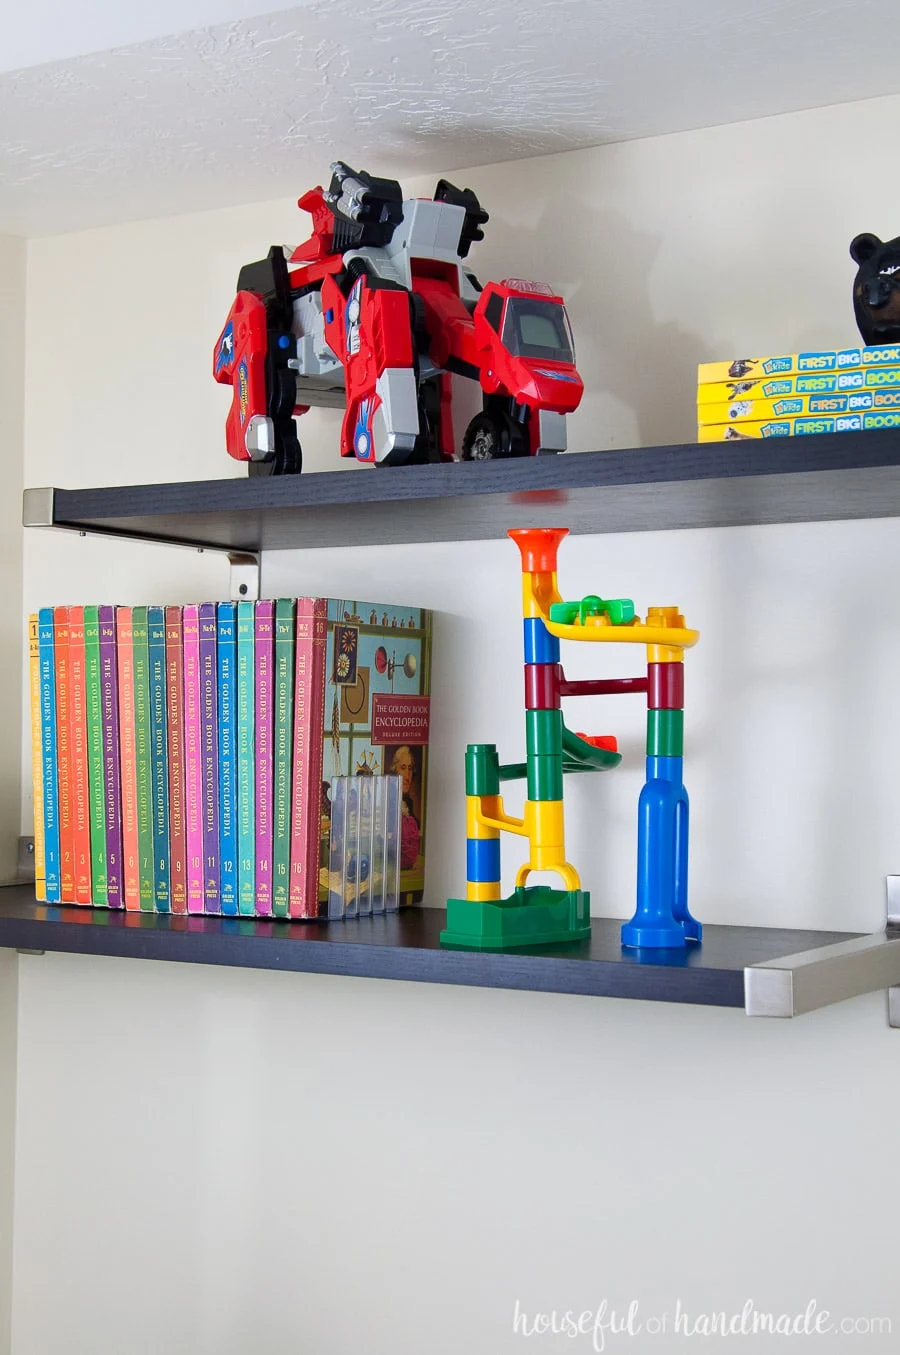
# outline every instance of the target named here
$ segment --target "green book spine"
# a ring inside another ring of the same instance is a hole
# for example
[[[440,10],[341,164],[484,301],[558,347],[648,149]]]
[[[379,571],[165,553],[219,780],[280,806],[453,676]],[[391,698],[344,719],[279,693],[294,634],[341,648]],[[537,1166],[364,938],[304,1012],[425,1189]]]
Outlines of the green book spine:
[[[102,698],[100,668],[99,606],[86,605],[84,609],[85,655],[85,683],[88,769],[88,793],[91,857],[91,896],[95,906],[107,906],[105,774],[104,770]]]
[[[289,918],[290,857],[292,816],[295,608],[294,599],[277,599],[275,609],[273,708],[274,724],[273,851],[272,891],[272,910],[275,917]]]
[[[140,907],[142,911],[155,912],[155,880],[154,873],[152,740],[150,702],[149,634],[147,607],[133,607],[132,617],[133,623],[135,744]]]
[[[237,606],[237,783],[238,800],[237,815],[239,849],[238,864],[239,913],[244,916],[254,916],[255,912],[255,686],[255,611],[253,602],[239,602]]]

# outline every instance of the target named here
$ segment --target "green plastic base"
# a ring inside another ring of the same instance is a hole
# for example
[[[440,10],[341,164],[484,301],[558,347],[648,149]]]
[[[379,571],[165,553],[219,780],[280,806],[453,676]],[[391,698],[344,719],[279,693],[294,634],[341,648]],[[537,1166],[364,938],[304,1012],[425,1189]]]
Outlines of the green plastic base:
[[[508,899],[489,902],[477,902],[464,899],[449,899],[447,907],[447,926],[440,936],[441,946],[485,950],[501,950],[565,943],[588,938],[591,934],[589,892],[554,890],[546,886],[518,887]]]

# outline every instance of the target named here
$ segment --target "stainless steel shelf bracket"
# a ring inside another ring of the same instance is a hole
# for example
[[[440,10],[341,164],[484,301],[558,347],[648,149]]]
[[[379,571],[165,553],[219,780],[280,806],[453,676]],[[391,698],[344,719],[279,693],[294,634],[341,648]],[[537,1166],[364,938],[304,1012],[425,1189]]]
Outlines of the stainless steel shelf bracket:
[[[55,489],[51,487],[26,488],[23,493],[22,519],[24,527],[47,527],[75,531],[83,537],[88,534],[114,536],[125,540],[126,533],[94,527],[87,529],[55,521]],[[196,548],[203,552],[208,550],[227,554],[230,566],[230,599],[237,601],[257,601],[260,595],[260,554],[252,551],[230,551],[221,546],[201,545],[197,543]],[[189,548],[193,544],[188,541],[167,542],[163,537],[138,535],[134,537],[159,544],[173,544]]]
[[[889,929],[894,928],[900,935],[900,876],[892,875],[886,877],[887,893],[887,921]],[[888,989],[888,1016],[890,1028],[900,1029],[900,983],[896,983]]]
[[[884,989],[889,991],[889,1025],[900,1029],[900,876],[888,876],[887,881],[887,914],[885,931],[791,955],[746,968],[744,972],[745,1010],[748,1016],[789,1018],[866,993]]]
[[[23,506],[22,513],[23,527],[52,527],[54,523],[54,499],[55,491],[53,487],[41,487],[37,488],[26,488],[23,492]]]
[[[260,559],[258,554],[247,552],[228,552],[230,568],[230,585],[229,598],[234,601],[257,601],[260,596]]]

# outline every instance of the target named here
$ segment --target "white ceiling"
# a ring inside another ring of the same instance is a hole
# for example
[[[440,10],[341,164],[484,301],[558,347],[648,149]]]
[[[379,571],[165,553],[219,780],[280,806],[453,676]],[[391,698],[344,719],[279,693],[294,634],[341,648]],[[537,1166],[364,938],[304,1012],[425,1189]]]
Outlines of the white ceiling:
[[[310,164],[320,179],[337,156],[358,167],[404,174],[466,167],[582,146],[716,124],[900,91],[900,70],[890,36],[897,28],[897,0],[558,0],[309,0],[253,17],[254,0],[164,0],[139,7],[112,0],[14,0],[27,13],[9,17],[0,62],[0,231],[42,235],[111,222],[295,194],[306,188]]]
[[[261,10],[252,0],[153,0],[150,4],[124,0],[0,0],[0,18],[2,22],[2,47],[0,51],[0,73],[143,42],[196,28],[241,19]],[[292,7],[294,0],[270,1],[263,7],[268,13]]]

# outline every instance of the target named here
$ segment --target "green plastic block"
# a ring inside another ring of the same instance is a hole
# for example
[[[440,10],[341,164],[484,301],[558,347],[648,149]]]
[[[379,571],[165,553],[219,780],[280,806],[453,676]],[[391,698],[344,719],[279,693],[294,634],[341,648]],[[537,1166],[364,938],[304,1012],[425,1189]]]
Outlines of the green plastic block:
[[[579,602],[571,602],[567,601],[551,604],[549,615],[551,621],[563,624],[574,624],[577,620],[582,626],[588,617],[606,614],[613,625],[621,625],[633,621],[635,612],[633,600],[625,598],[605,600],[595,595],[587,595]]]
[[[481,795],[498,795],[500,786],[499,761],[496,745],[478,744],[467,746],[466,757],[466,796]]]
[[[450,899],[447,906],[447,926],[440,936],[441,945],[446,947],[497,951],[568,943],[587,939],[590,935],[590,897],[588,892],[555,890],[545,886],[518,887],[507,899],[491,902],[473,902],[466,899]]]
[[[538,801],[557,801],[563,799],[563,760],[561,755],[538,756],[534,755],[527,758],[527,795],[529,800]]]
[[[647,756],[681,756],[683,752],[683,710],[649,710],[647,726]]]
[[[561,709],[553,710],[526,710],[526,749],[529,756],[533,754],[543,756],[560,754],[562,750],[562,736],[563,722]]]

